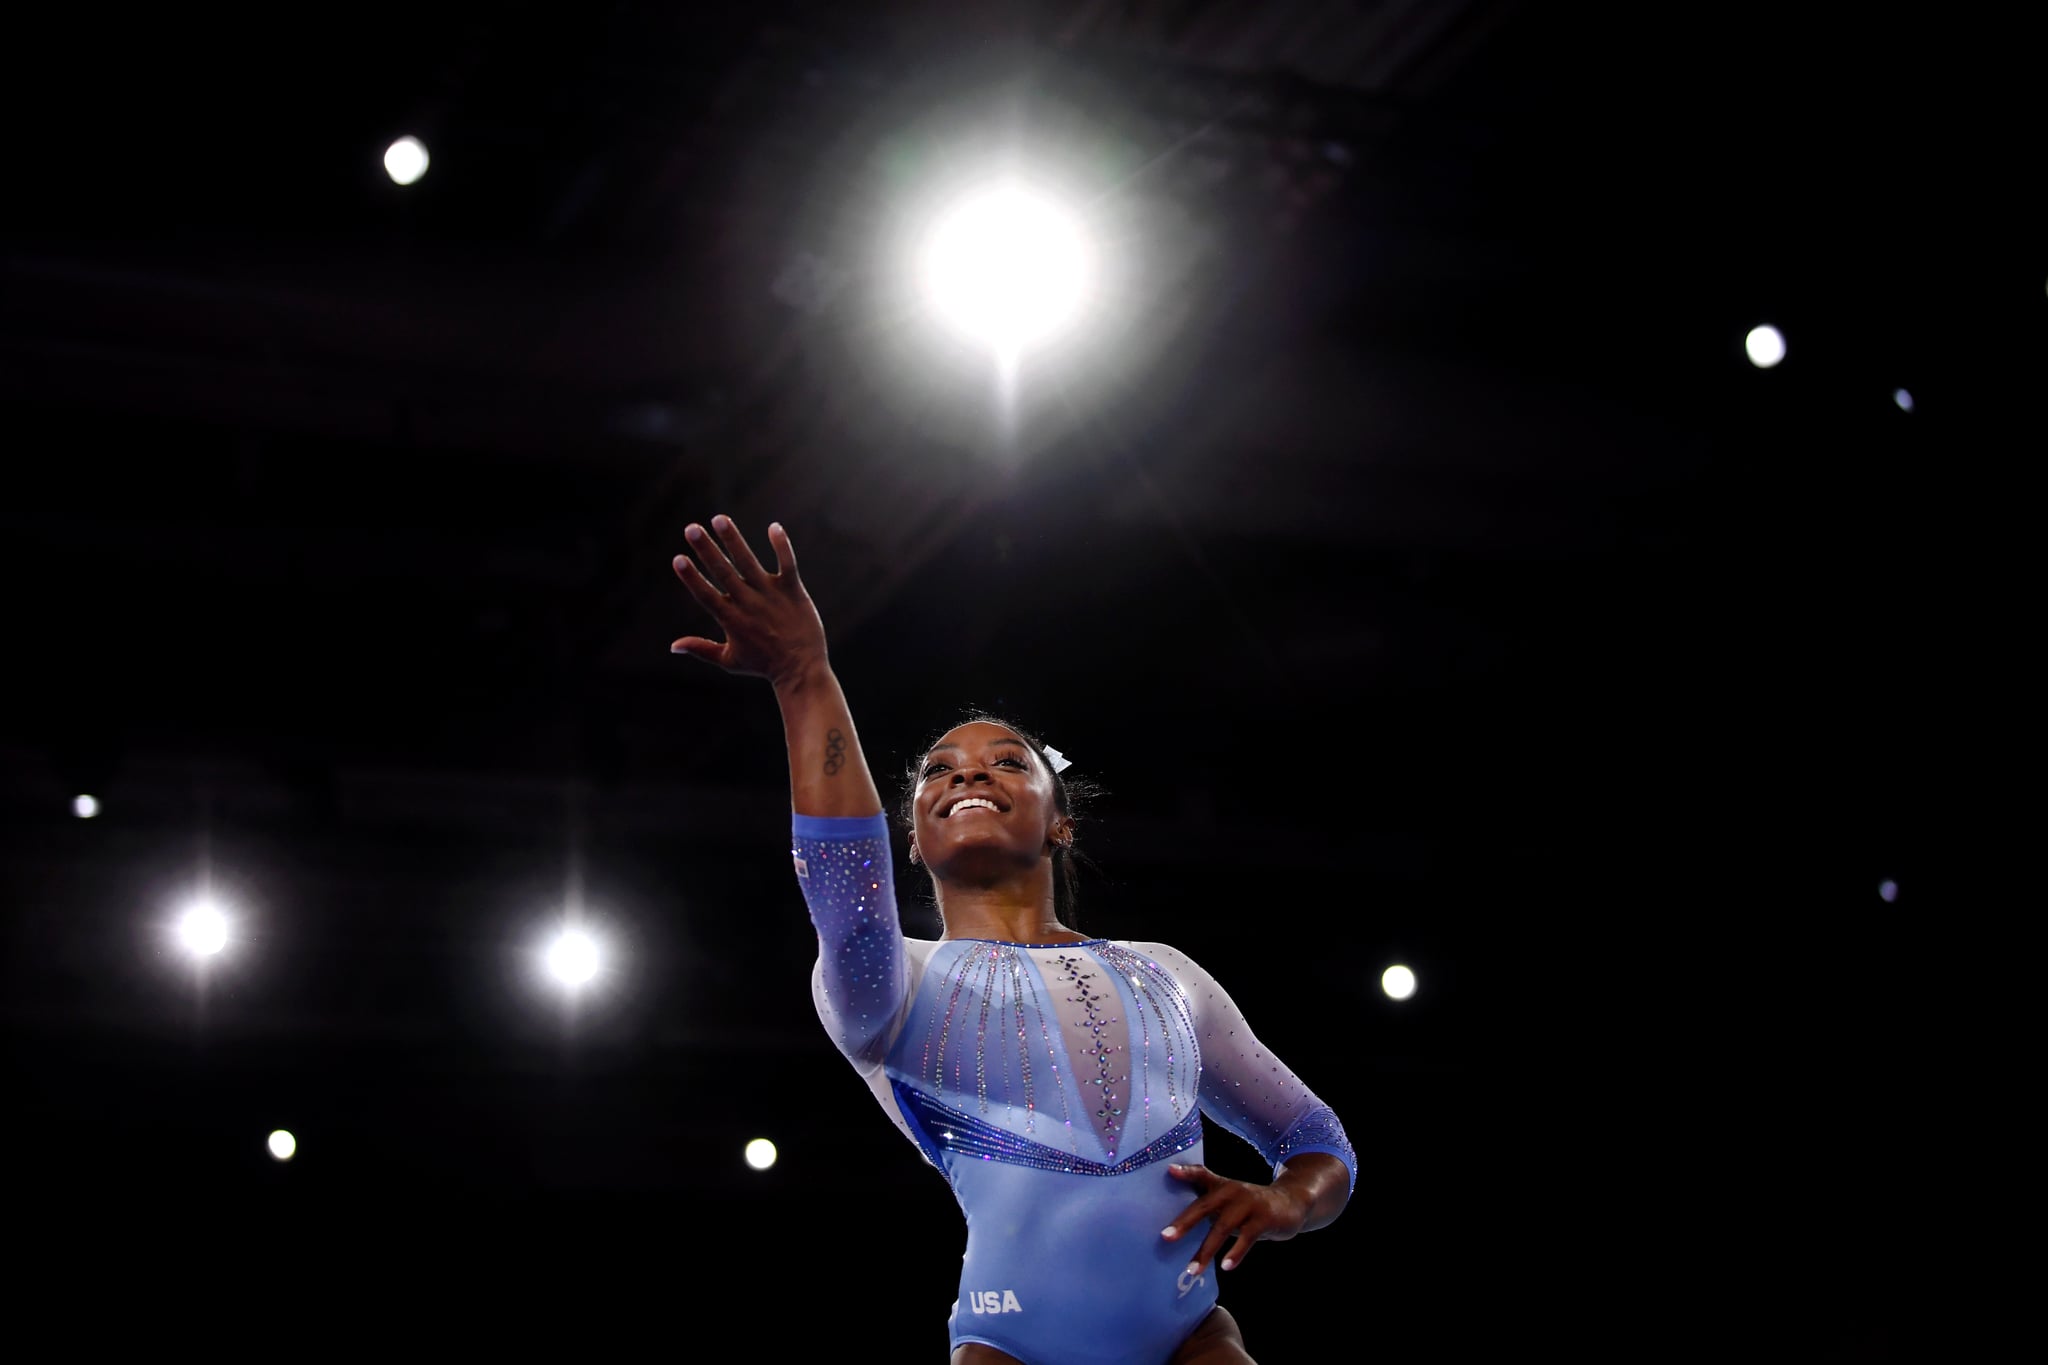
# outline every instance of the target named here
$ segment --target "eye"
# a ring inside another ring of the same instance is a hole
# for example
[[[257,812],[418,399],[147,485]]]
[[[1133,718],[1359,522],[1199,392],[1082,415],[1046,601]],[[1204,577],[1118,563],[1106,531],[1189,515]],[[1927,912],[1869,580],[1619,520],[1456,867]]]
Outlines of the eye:
[[[998,764],[1007,763],[1012,764],[1021,771],[1028,771],[1029,766],[1028,762],[1020,757],[1012,755],[1005,755],[993,761]],[[927,778],[948,766],[940,761],[934,761],[923,770],[920,778]]]

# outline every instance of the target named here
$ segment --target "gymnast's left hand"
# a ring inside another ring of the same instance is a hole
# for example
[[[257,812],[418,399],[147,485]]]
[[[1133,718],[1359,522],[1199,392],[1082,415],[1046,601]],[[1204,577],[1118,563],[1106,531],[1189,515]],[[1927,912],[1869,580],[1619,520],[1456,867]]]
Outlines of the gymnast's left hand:
[[[1199,1196],[1163,1230],[1162,1236],[1171,1242],[1207,1219],[1211,1228],[1191,1262],[1193,1273],[1202,1274],[1225,1242],[1235,1238],[1221,1265],[1226,1271],[1242,1263],[1257,1240],[1289,1240],[1304,1229],[1311,1207],[1299,1193],[1278,1185],[1258,1185],[1221,1176],[1200,1165],[1169,1164],[1169,1174],[1200,1191]]]

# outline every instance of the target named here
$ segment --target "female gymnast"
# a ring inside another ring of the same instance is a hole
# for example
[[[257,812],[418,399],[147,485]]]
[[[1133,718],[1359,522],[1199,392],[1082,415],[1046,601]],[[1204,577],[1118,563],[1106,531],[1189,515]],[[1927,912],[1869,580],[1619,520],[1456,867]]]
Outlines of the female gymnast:
[[[671,649],[771,683],[784,721],[792,791],[794,870],[820,942],[812,993],[822,1023],[897,1127],[948,1180],[967,1222],[966,1254],[950,1323],[951,1365],[1244,1365],[1251,1360],[1236,1322],[1219,1303],[1213,1264],[1241,1266],[1256,1241],[1287,1239],[1335,1220],[1355,1184],[1355,1156],[1335,1115],[1257,1039],[1210,973],[1165,944],[1088,938],[1062,922],[1057,909],[1070,901],[1075,820],[1061,757],[1018,728],[987,717],[950,728],[914,765],[900,811],[909,832],[908,858],[930,873],[944,931],[938,940],[908,939],[899,928],[887,818],[785,529],[767,528],[778,566],[768,571],[727,516],[685,528],[696,557],[676,555],[673,570],[727,638],[681,637]],[[1228,1179],[1204,1167],[1202,1114],[1254,1145],[1275,1170],[1270,1185]]]

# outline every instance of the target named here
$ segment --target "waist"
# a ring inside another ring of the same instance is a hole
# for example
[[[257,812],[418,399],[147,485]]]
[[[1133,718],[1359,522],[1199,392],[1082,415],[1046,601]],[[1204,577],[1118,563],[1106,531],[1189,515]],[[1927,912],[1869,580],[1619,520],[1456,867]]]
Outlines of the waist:
[[[1083,1253],[1098,1247],[1120,1261],[1136,1251],[1158,1252],[1160,1264],[1186,1265],[1186,1246],[1200,1243],[1191,1232],[1170,1243],[1159,1233],[1197,1197],[1195,1189],[1170,1175],[1165,1158],[1121,1174],[1085,1175],[953,1154],[947,1158],[947,1171],[967,1222],[971,1255],[978,1239],[989,1245],[1015,1244],[1041,1250],[1071,1245]],[[1200,1139],[1172,1159],[1196,1165],[1204,1159]]]

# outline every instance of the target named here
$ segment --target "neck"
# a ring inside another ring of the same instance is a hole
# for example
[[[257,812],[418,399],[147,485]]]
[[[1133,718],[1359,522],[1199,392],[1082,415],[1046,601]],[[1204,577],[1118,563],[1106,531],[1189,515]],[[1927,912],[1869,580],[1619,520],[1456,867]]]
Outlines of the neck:
[[[935,881],[935,893],[944,929],[944,938],[994,939],[1030,943],[1078,941],[1087,937],[1063,926],[1056,917],[1049,868],[1041,867],[1025,880],[987,886],[953,885]]]

